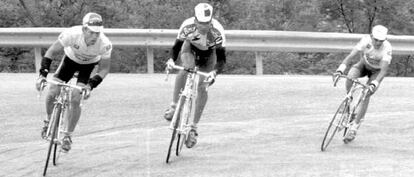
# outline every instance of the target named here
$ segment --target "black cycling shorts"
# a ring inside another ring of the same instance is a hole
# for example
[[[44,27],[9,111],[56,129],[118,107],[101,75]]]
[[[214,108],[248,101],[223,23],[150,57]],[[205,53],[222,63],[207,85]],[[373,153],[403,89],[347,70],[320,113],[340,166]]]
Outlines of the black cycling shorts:
[[[80,64],[75,62],[65,55],[57,70],[53,76],[65,82],[68,82],[73,76],[75,72],[78,72],[78,76],[77,81],[79,83],[87,84],[89,80],[92,71],[97,63],[87,64]]]
[[[359,73],[355,73],[353,74],[357,77],[361,77],[368,76],[368,78],[372,78],[370,77],[374,76],[376,77],[379,74],[380,70],[381,69],[376,69],[370,68],[365,65],[363,61],[360,61],[351,67],[355,68],[359,70]],[[354,70],[353,72],[355,72]]]

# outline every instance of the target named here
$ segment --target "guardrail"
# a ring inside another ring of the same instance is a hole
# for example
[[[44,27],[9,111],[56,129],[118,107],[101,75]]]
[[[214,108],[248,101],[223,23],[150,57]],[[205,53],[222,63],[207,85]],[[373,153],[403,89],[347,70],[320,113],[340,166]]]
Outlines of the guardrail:
[[[256,74],[263,74],[263,58],[260,52],[267,51],[292,52],[349,52],[364,34],[337,33],[323,32],[308,32],[286,31],[270,31],[248,30],[225,30],[227,39],[226,46],[227,50],[240,51],[252,51],[256,52]],[[145,47],[147,50],[147,70],[149,74],[154,72],[154,59],[153,48],[170,48],[173,44],[178,31],[171,29],[117,29],[111,28],[104,31],[115,47],[124,46],[130,46]],[[66,28],[0,28],[0,47],[35,47],[36,68],[40,67],[41,55],[41,48],[50,46],[57,38],[57,36]],[[393,47],[393,54],[414,54],[414,36],[399,36],[389,35],[388,39],[391,43]]]

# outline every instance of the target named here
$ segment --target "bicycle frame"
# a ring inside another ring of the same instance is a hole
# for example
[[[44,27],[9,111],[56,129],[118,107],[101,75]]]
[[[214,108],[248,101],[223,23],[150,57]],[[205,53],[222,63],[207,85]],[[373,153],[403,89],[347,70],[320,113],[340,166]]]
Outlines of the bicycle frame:
[[[52,115],[49,121],[48,128],[46,134],[46,139],[50,142],[44,170],[43,175],[45,177],[49,161],[49,160],[53,146],[54,146],[53,161],[53,165],[56,165],[57,157],[57,146],[62,144],[62,138],[61,133],[63,132],[62,128],[64,116],[71,101],[72,94],[72,90],[75,89],[81,91],[82,95],[81,100],[81,104],[84,99],[85,93],[82,88],[82,87],[75,85],[62,83],[54,80],[47,80],[46,84],[49,83],[55,84],[60,87],[60,93],[55,98]],[[43,88],[43,86],[40,87]]]
[[[334,88],[340,78],[345,78],[348,80],[352,81],[352,85],[349,91],[341,102],[339,107],[331,120],[321,144],[321,151],[325,151],[331,141],[336,133],[341,131],[345,128],[343,136],[347,135],[347,131],[351,124],[353,116],[362,102],[366,99],[369,93],[369,87],[362,83],[357,79],[353,79],[348,77],[344,75],[339,75],[334,80]]]
[[[208,73],[200,72],[196,66],[194,69],[189,68],[185,68],[180,66],[173,65],[172,68],[174,69],[187,71],[188,72],[185,85],[179,96],[179,100],[178,101],[177,106],[170,124],[169,128],[173,130],[166,162],[168,162],[170,155],[172,145],[174,141],[176,134],[178,137],[176,149],[176,155],[178,156],[181,150],[189,132],[191,130],[191,126],[189,123],[190,120],[194,119],[195,113],[195,105],[198,92],[198,88],[200,75],[207,77],[209,76]],[[168,75],[168,69],[167,72]]]
[[[348,115],[344,121],[343,122],[347,123],[343,126],[340,126],[338,130],[339,131],[343,128],[349,128],[351,121],[351,117],[357,110],[357,109],[362,102],[364,102],[367,96],[369,91],[368,86],[362,83],[357,79],[349,78],[348,76],[344,75],[340,75],[334,84],[336,87],[336,83],[339,78],[344,78],[351,81],[352,85],[349,91],[346,95],[344,99],[345,100],[347,100],[350,110]],[[357,95],[356,99],[352,96],[354,96]],[[359,94],[356,92],[360,92]]]

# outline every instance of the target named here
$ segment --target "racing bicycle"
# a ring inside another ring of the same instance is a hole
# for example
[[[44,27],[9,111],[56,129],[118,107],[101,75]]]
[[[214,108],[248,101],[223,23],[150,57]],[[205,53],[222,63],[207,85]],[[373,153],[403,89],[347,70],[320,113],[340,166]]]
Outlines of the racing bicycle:
[[[187,140],[189,132],[191,129],[191,125],[189,121],[194,118],[195,110],[195,105],[198,92],[198,88],[199,80],[200,75],[205,76],[207,81],[209,75],[207,73],[199,71],[198,67],[192,68],[186,68],[181,66],[173,65],[169,65],[172,69],[183,70],[188,72],[185,87],[181,92],[179,96],[179,100],[177,106],[170,124],[169,128],[172,129],[172,134],[170,142],[166,159],[166,163],[168,163],[170,158],[171,153],[175,138],[177,137],[175,154],[178,156],[182,149],[184,144]],[[166,69],[168,79],[169,70]]]
[[[340,78],[342,78],[352,81],[352,85],[350,90],[345,97],[341,102],[338,108],[329,124],[323,139],[321,146],[321,151],[325,151],[336,133],[340,132],[344,130],[343,136],[346,136],[348,129],[356,114],[356,112],[361,104],[367,97],[369,93],[369,87],[365,84],[361,82],[357,79],[350,78],[345,75],[338,75],[334,80],[334,88]]]
[[[63,118],[69,107],[71,101],[72,91],[74,89],[80,90],[82,94],[81,101],[81,106],[86,93],[82,87],[72,84],[68,84],[59,82],[54,80],[50,80],[48,79],[45,83],[41,85],[41,88],[44,88],[48,83],[55,84],[60,87],[60,94],[55,98],[53,110],[48,126],[45,136],[43,138],[50,142],[49,143],[47,155],[43,173],[44,177],[46,174],[50,158],[53,149],[53,165],[56,166],[59,157],[61,152],[58,148],[62,143],[63,135],[62,135],[64,124]]]

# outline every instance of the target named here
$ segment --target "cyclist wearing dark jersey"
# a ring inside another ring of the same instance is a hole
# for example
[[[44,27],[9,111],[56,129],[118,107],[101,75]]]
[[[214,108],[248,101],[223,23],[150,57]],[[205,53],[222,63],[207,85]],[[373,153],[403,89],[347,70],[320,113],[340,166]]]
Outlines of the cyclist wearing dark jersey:
[[[171,52],[172,56],[167,62],[173,64],[177,60],[179,55],[183,66],[189,68],[199,67],[200,71],[209,72],[210,85],[214,82],[217,74],[222,72],[226,61],[225,50],[225,40],[224,29],[220,23],[216,19],[212,18],[213,14],[213,7],[206,3],[199,3],[195,8],[195,16],[187,19],[181,25],[174,45]],[[195,111],[195,115],[186,145],[189,149],[196,144],[198,135],[197,130],[197,124],[199,123],[201,115],[207,101],[207,93],[206,88],[208,84],[201,82],[206,78],[201,75],[199,85]],[[173,95],[173,100],[170,106],[166,111],[163,117],[168,121],[172,120],[179,97],[179,92],[184,88],[187,72],[185,71],[180,71],[177,75]]]

